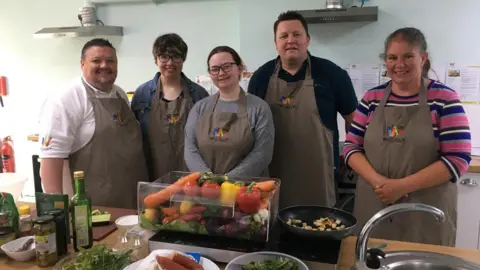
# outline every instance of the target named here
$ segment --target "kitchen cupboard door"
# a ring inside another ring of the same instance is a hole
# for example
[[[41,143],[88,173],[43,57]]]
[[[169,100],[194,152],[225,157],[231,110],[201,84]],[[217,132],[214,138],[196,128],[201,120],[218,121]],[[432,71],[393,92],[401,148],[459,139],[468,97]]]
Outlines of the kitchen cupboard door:
[[[458,192],[458,211],[457,224],[456,247],[458,248],[479,249],[480,227],[480,173],[467,173],[457,182]]]

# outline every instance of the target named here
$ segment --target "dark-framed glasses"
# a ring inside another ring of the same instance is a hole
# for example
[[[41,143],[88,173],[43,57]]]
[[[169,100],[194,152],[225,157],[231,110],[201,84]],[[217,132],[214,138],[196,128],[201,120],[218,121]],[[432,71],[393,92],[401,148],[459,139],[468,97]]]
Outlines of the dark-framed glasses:
[[[232,62],[227,62],[229,63],[225,63],[219,66],[213,66],[208,69],[209,73],[212,75],[218,75],[220,71],[221,70],[222,70],[226,73],[230,72],[232,69],[235,64],[236,66],[236,63]]]
[[[160,57],[159,58],[160,62],[165,63],[169,61],[171,59],[173,63],[179,63],[183,61],[183,57],[177,54],[170,55],[168,54],[162,54],[158,56]]]

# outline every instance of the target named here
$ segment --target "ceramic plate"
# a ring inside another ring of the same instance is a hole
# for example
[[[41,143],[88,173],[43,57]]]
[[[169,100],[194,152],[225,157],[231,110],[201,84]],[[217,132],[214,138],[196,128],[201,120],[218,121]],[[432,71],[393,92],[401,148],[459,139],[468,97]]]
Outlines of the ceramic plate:
[[[185,253],[172,250],[159,249],[161,250],[155,250],[150,253],[145,259],[136,262],[123,269],[126,270],[154,270],[156,265],[157,265],[156,260],[156,256],[167,256],[175,252],[183,255],[188,256]],[[201,257],[200,262],[204,269],[205,270],[220,270],[220,268],[213,262],[207,258]]]

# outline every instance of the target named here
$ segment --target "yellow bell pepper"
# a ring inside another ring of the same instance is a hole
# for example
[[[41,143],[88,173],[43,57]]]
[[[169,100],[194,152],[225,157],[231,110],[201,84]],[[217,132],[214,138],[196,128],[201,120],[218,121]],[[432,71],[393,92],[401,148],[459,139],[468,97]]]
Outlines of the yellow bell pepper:
[[[221,187],[220,202],[225,205],[229,205],[235,203],[236,197],[241,188],[244,184],[243,182],[236,182],[234,183],[226,181],[221,185]]]
[[[181,214],[185,214],[189,212],[192,208],[194,206],[193,202],[189,201],[182,201],[182,203],[180,205],[179,210]]]

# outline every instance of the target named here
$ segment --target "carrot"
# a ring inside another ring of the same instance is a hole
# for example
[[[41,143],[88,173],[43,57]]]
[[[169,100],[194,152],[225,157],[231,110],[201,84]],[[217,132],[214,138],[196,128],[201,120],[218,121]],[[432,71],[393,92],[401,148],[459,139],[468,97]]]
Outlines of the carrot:
[[[173,185],[179,185],[183,186],[184,185],[188,182],[192,181],[196,181],[195,182],[200,178],[201,174],[200,172],[194,172],[190,174],[183,177],[176,181]]]
[[[164,215],[169,216],[173,216],[177,213],[177,209],[175,207],[171,207],[169,208],[162,208],[162,211]]]
[[[171,185],[155,193],[150,194],[144,198],[144,204],[146,208],[155,208],[168,201],[169,201],[171,196],[181,191],[184,184],[189,181],[193,181],[196,179],[200,178],[200,172],[195,172],[181,178]]]
[[[268,208],[269,198],[267,197],[261,199],[260,209],[266,209]]]
[[[277,182],[274,180],[266,180],[268,181],[257,182],[254,186],[264,192],[270,192],[276,189],[277,185]]]

